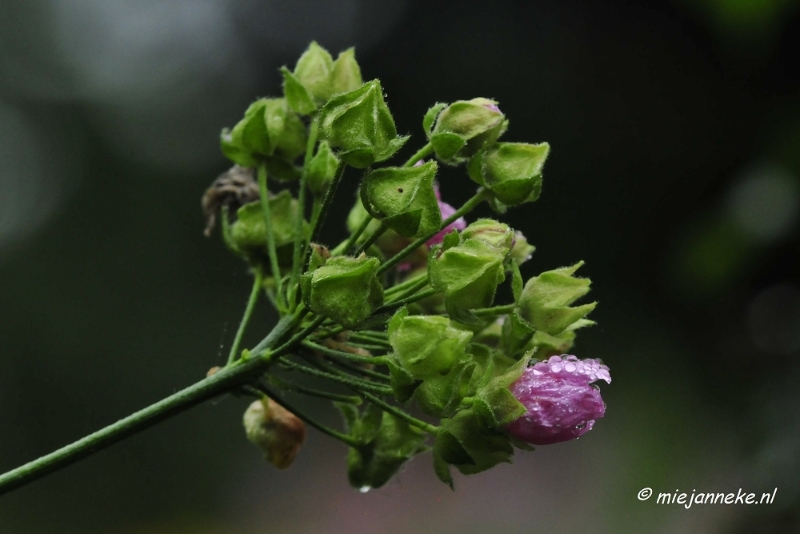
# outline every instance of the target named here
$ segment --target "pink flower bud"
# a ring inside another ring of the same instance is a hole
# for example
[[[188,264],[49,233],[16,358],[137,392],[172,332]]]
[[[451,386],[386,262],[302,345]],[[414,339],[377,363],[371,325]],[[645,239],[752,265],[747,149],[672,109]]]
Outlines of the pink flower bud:
[[[459,217],[459,218],[439,232],[425,243],[429,247],[441,243],[446,235],[454,229],[461,231],[466,228],[467,224],[463,217]],[[453,215],[457,211],[454,207],[442,201],[438,185],[434,185],[434,191],[437,198],[442,219],[444,220]]]
[[[556,443],[576,438],[591,430],[596,420],[604,416],[605,406],[598,388],[589,384],[598,380],[612,381],[607,367],[595,359],[579,360],[575,355],[552,357],[526,369],[523,374],[510,388],[513,394],[528,410],[525,414],[505,427],[506,432],[528,443],[539,445]]]

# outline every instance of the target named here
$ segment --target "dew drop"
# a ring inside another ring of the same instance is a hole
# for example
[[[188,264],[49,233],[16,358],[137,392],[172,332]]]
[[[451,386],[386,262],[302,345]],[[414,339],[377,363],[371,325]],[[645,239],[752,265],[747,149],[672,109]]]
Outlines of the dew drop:
[[[367,493],[371,488],[370,486],[366,485],[361,487],[360,486],[359,491],[361,493]]]

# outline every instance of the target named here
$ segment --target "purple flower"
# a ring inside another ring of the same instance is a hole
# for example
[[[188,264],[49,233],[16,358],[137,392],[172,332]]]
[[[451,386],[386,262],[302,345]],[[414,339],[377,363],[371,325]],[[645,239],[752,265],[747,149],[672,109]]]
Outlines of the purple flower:
[[[460,217],[450,224],[426,242],[428,248],[441,243],[446,235],[454,229],[461,230],[466,229],[467,223],[463,217]],[[456,212],[455,208],[441,200],[441,196],[438,185],[434,185],[434,190],[438,203],[442,219],[444,220],[450,217]]]
[[[604,416],[605,406],[598,387],[589,385],[598,380],[611,381],[608,367],[596,359],[579,360],[575,355],[552,357],[526,369],[523,374],[510,388],[513,394],[528,410],[525,414],[505,427],[506,432],[528,443],[539,445],[556,443],[576,438],[591,430],[596,420]]]

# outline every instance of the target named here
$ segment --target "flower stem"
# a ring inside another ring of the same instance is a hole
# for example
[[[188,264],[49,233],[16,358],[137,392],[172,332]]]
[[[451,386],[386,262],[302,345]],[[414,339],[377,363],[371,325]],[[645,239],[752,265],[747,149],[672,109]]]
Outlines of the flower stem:
[[[309,340],[305,340],[300,343],[306,347],[314,351],[331,356],[348,360],[360,363],[383,364],[387,362],[386,358],[371,356],[362,356],[329,348]]]
[[[382,222],[381,222],[380,226],[363,242],[362,242],[354,253],[356,256],[365,251],[379,238],[388,230],[388,226]]]
[[[260,295],[262,287],[263,276],[260,270],[256,270],[254,277],[254,282],[246,307],[244,314],[237,331],[230,351],[227,363],[229,365],[234,362],[237,357],[240,350],[241,342],[244,333],[247,327]]]
[[[337,170],[336,174],[325,195],[318,211],[312,215],[311,227],[310,242],[316,242],[321,231],[321,227],[333,198],[347,166],[342,162]],[[307,263],[308,250],[305,257]]]
[[[281,288],[282,283],[276,249],[276,245],[269,203],[267,184],[267,176],[265,163],[261,163],[258,167],[258,182],[260,194],[260,202],[262,209],[265,223],[268,252],[271,264],[272,274],[276,284],[276,290],[278,302],[282,308],[285,304],[285,297]]]
[[[359,405],[362,403],[362,398],[358,396],[339,394],[315,389],[291,383],[276,376],[270,376],[268,380],[280,387],[293,391],[311,396],[350,404]]]
[[[409,303],[415,302],[428,297],[434,295],[439,292],[435,289],[431,288],[430,289],[417,293],[405,298],[396,300],[386,304],[380,309],[377,311],[380,312],[385,311],[402,306]]]
[[[361,393],[365,390],[370,390],[382,394],[392,394],[393,390],[389,387],[353,377],[346,374],[347,373],[336,374],[316,369],[300,364],[283,359],[282,362],[288,369],[302,372],[314,376],[342,384],[352,388]]]
[[[409,254],[425,243],[440,231],[456,220],[460,217],[470,212],[487,197],[488,191],[483,188],[479,188],[478,192],[459,209],[444,221],[436,231],[417,239],[397,254],[382,264],[376,273],[381,274],[396,265]]]
[[[367,400],[394,416],[407,422],[412,425],[417,427],[431,434],[436,434],[438,430],[438,427],[414,417],[400,409],[367,392],[362,392],[361,395]]]
[[[347,254],[352,248],[358,239],[367,228],[373,219],[371,216],[367,215],[359,226],[343,244],[335,248],[332,252],[333,255],[337,255],[341,253]]]
[[[422,159],[432,153],[434,149],[432,143],[429,142],[425,145],[413,155],[411,157],[404,165],[406,167],[410,167],[414,165],[418,161]]]
[[[318,121],[315,117],[311,123],[304,158],[304,162],[299,185],[297,215],[295,221],[295,237],[293,249],[293,255],[292,270],[289,285],[289,298],[290,310],[294,310],[297,304],[296,299],[298,286],[297,281],[304,268],[305,251],[308,245],[303,230],[303,224],[305,213],[305,203],[306,183],[308,172],[310,162],[312,158],[318,135]]]
[[[206,401],[237,388],[253,378],[261,374],[272,364],[273,358],[268,355],[260,358],[253,358],[247,361],[239,361],[200,381],[102,429],[0,476],[0,496],[78,461],[113,444]],[[262,343],[265,350],[277,344],[290,326],[292,317],[282,319]]]

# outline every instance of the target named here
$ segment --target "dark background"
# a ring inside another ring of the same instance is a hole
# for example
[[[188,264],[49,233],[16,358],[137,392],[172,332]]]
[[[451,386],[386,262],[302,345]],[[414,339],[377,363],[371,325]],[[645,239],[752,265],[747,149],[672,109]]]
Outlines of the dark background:
[[[5,471],[74,440],[201,378],[210,366],[222,363],[250,288],[245,268],[215,239],[204,239],[199,200],[206,186],[227,166],[217,147],[219,130],[236,122],[250,100],[280,92],[278,66],[293,63],[312,38],[334,52],[355,44],[365,79],[381,78],[400,132],[414,134],[403,156],[422,145],[420,120],[432,103],[480,96],[496,98],[511,121],[508,140],[552,143],[541,200],[510,213],[508,220],[539,247],[524,276],[586,259],[583,275],[592,277],[599,325],[581,333],[575,351],[582,357],[603,357],[615,381],[603,390],[608,414],[581,440],[518,454],[513,463],[470,478],[457,477],[455,493],[436,481],[427,455],[416,459],[388,487],[362,495],[346,484],[344,447],[313,431],[293,468],[281,473],[262,461],[240,429],[246,400],[228,397],[194,410],[0,499],[0,533],[170,534],[345,533],[717,532],[738,534],[800,532],[800,299],[798,210],[800,205],[800,21],[795,0],[549,1],[479,2],[183,0],[130,2],[102,0],[1,0],[0,5],[0,470]],[[772,505],[667,506],[636,500],[644,486],[659,491],[778,491]],[[475,190],[459,168],[440,175],[443,194],[454,205]],[[326,232],[329,243],[340,239],[354,184],[351,180],[335,204]],[[276,317],[261,308],[249,342],[266,333]],[[313,405],[333,424],[338,416]]]

